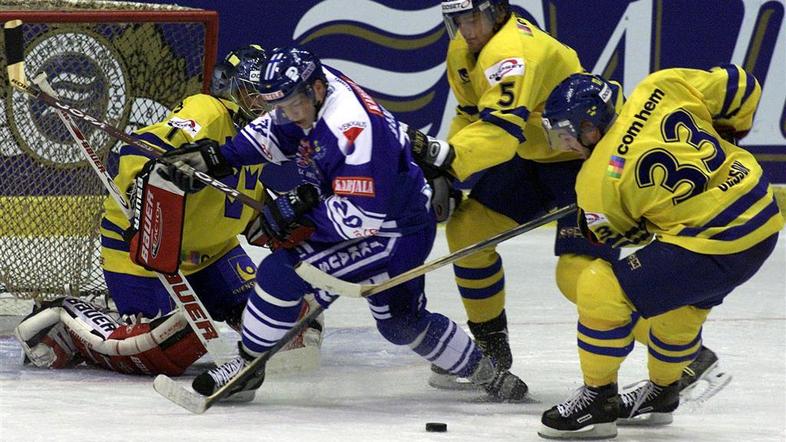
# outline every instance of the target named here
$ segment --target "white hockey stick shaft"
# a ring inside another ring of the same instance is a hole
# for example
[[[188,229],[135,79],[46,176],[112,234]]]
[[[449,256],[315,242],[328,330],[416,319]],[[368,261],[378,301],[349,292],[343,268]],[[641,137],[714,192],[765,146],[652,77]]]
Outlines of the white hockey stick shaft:
[[[437,259],[429,262],[377,284],[360,284],[348,282],[335,277],[324,272],[307,262],[303,261],[297,264],[295,270],[299,276],[314,287],[325,290],[331,293],[350,297],[363,298],[376,294],[413,279],[478,252],[483,249],[494,246],[504,241],[529,231],[574,212],[577,208],[574,203],[546,214],[533,220]]]
[[[177,307],[181,309],[188,322],[203,345],[213,358],[223,362],[227,355],[231,353],[221,341],[216,325],[183,274],[179,271],[173,275],[165,275],[157,273],[158,278],[167,290]],[[59,117],[108,192],[117,203],[127,218],[131,218],[131,209],[124,196],[117,187],[95,151],[79,128],[67,113],[60,110],[56,110]],[[14,48],[14,44],[21,45],[21,39],[16,43],[12,37],[11,42],[6,37],[9,78],[13,74],[17,80],[26,83],[26,76],[24,72],[24,60],[15,57],[14,51],[21,56],[22,52],[20,48]],[[58,96],[48,83],[45,73],[41,73],[32,81],[42,90],[53,97]],[[17,20],[6,23],[6,29],[18,29],[22,21]]]

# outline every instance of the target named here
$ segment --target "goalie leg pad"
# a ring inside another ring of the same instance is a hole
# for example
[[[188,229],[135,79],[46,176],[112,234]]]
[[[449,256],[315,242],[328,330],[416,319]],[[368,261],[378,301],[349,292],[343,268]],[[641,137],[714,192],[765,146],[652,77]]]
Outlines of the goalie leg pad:
[[[64,298],[61,318],[79,353],[89,361],[95,364],[111,370],[132,374],[166,374],[172,376],[180,375],[206,352],[181,312],[176,311],[162,317],[151,320],[144,319],[130,324],[120,324],[112,317],[99,310],[96,306],[75,298]]]
[[[33,365],[37,367],[52,368],[56,369],[70,367],[81,362],[73,342],[66,330],[61,320],[62,307],[59,301],[45,303],[40,307],[36,307],[32,313],[22,320],[14,330],[14,334],[22,347],[25,357],[24,363]]]

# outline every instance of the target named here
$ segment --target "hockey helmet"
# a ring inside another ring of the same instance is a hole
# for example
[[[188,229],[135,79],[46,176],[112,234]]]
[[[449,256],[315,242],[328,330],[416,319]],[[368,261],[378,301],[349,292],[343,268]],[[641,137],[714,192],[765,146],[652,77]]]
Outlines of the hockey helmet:
[[[459,23],[460,21],[473,15],[483,19],[487,19],[495,31],[499,22],[508,15],[510,8],[508,0],[442,0],[441,6],[444,22],[450,39],[455,38],[459,33]]]
[[[252,119],[269,110],[263,100],[259,98],[258,83],[262,67],[267,58],[265,50],[259,45],[254,44],[228,52],[226,57],[214,66],[211,85],[211,95],[228,99],[237,104],[243,117],[247,119]]]
[[[320,60],[309,51],[294,47],[275,48],[271,53],[259,82],[259,90],[263,98],[272,105],[276,105],[292,97],[297,93],[303,93],[313,98],[312,84],[318,79],[326,81]]]
[[[617,91],[611,84],[599,76],[586,73],[576,73],[563,80],[550,94],[546,101],[542,117],[542,124],[552,149],[563,150],[574,150],[569,147],[566,141],[573,139],[581,143],[581,131],[588,123],[600,130],[600,134],[605,134],[616,117],[615,104]],[[583,145],[588,148],[594,147]]]

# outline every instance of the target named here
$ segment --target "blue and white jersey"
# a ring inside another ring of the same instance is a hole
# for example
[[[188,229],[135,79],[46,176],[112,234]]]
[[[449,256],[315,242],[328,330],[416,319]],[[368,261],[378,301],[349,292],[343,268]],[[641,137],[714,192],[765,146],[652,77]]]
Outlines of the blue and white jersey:
[[[310,241],[335,242],[371,236],[397,236],[418,230],[435,221],[430,210],[431,189],[427,184],[419,167],[413,162],[405,126],[355,83],[335,69],[323,67],[328,83],[327,94],[313,127],[305,131],[291,122],[280,112],[272,112],[253,121],[222,148],[222,152],[233,167],[264,162],[279,164],[285,161],[295,161],[303,182],[312,184],[321,190],[322,203],[306,216],[317,228]]]

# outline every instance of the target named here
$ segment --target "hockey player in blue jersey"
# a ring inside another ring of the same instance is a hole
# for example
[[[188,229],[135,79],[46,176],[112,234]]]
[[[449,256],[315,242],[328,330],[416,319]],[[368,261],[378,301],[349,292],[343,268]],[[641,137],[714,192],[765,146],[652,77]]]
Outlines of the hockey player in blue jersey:
[[[256,289],[244,311],[240,354],[236,359],[198,376],[192,385],[197,392],[208,396],[224,385],[254,358],[269,350],[295,325],[302,296],[315,290],[295,274],[293,267],[298,261],[307,261],[332,275],[353,282],[380,282],[422,264],[429,253],[435,237],[435,219],[430,203],[432,190],[412,160],[406,127],[349,78],[319,61],[312,53],[298,48],[280,48],[273,51],[260,74],[258,97],[273,106],[273,111],[253,121],[225,146],[204,142],[169,158],[175,163],[181,161],[209,174],[253,163],[295,161],[302,181],[296,189],[267,204],[254,225],[256,243],[266,244],[274,251],[259,264]],[[495,365],[457,324],[443,315],[427,311],[423,276],[368,298],[369,307],[380,333],[393,344],[406,345],[431,363],[483,386],[492,397],[504,400],[521,400],[527,397],[527,385],[510,372]],[[234,388],[235,397],[247,396],[264,381],[264,372]],[[192,190],[193,176],[171,167],[168,177],[182,188]],[[323,291],[316,291],[317,302],[327,307],[338,297]]]

